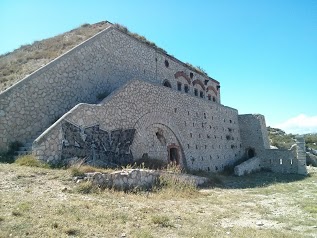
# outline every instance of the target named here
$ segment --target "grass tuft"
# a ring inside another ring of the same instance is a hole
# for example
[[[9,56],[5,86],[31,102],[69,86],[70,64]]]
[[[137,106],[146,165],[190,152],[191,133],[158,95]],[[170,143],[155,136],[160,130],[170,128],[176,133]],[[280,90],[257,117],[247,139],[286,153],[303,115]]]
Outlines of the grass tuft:
[[[72,176],[83,176],[86,174],[84,173],[97,172],[105,172],[105,170],[100,168],[95,167],[87,165],[75,165],[71,167],[70,166],[70,170],[69,168],[71,175]]]
[[[99,189],[97,187],[93,185],[91,181],[87,181],[79,184],[78,185],[75,189],[76,192],[79,193],[83,194],[98,193],[99,191]]]
[[[152,216],[152,222],[157,225],[159,225],[163,227],[173,227],[173,225],[172,225],[169,217],[164,215],[154,215],[156,216]]]
[[[14,162],[17,164],[21,166],[39,167],[40,168],[50,168],[50,166],[48,164],[41,161],[37,159],[32,155],[25,155],[20,157]]]

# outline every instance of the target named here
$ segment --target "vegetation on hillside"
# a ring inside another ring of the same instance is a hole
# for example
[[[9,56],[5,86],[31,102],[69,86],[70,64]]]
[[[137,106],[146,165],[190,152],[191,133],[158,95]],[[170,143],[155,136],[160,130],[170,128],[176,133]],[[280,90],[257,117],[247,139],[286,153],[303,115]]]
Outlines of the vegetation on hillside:
[[[12,52],[0,55],[0,92],[4,90],[51,61],[94,35],[106,28],[107,26],[106,22],[101,22],[94,24],[85,24],[75,29],[48,39],[33,42],[32,44],[23,45]]]
[[[289,149],[294,143],[295,145],[295,135],[291,134],[287,134],[282,130],[277,128],[267,127],[269,139],[271,145],[276,147],[280,149]]]
[[[277,128],[267,127],[269,138],[271,146],[275,146],[280,149],[289,149],[295,142],[295,135],[286,133],[282,130]],[[310,148],[316,150],[317,150],[317,133],[311,133],[313,134],[308,134],[304,135],[305,140],[306,148]]]

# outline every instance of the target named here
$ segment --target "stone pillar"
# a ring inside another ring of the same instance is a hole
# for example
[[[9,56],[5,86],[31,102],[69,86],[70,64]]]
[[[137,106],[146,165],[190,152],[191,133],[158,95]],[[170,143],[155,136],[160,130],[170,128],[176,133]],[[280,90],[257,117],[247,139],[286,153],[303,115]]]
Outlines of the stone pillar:
[[[296,137],[297,151],[298,169],[298,174],[307,175],[306,160],[306,151],[304,137],[299,135],[297,136]]]

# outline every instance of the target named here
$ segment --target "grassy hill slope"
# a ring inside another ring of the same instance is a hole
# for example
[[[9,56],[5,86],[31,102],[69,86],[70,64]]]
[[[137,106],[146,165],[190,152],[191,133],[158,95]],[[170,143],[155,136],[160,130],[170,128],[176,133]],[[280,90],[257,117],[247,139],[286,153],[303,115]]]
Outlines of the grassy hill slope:
[[[0,92],[4,90],[51,61],[99,32],[103,30],[107,27],[107,22],[103,21],[95,24],[84,24],[77,28],[57,36],[39,41],[35,41],[34,43],[28,45],[24,45],[12,52],[0,56]]]

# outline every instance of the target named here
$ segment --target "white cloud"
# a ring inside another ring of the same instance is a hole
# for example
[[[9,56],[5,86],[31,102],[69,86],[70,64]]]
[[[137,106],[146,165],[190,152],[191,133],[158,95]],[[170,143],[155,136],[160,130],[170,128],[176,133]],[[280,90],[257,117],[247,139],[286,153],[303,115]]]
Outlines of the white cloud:
[[[299,115],[293,118],[291,118],[284,122],[276,125],[272,127],[283,129],[286,133],[298,134],[315,133],[317,133],[317,116],[309,116],[302,114]]]

